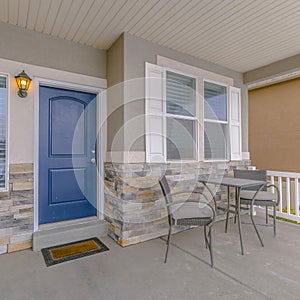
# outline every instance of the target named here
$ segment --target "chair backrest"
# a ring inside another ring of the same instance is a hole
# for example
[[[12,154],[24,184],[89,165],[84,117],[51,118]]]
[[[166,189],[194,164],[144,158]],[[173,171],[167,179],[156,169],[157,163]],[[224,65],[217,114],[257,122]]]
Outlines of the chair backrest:
[[[159,183],[161,187],[166,203],[167,204],[168,204],[172,203],[172,199],[171,192],[169,184],[165,175],[159,180]],[[168,216],[169,224],[171,224],[172,220],[172,211],[169,206],[167,206]]]
[[[172,202],[171,192],[169,184],[165,175],[159,180],[159,183],[161,187],[166,203],[168,204]]]
[[[265,170],[246,170],[234,169],[234,177],[238,178],[247,179],[258,180],[263,181],[267,181],[267,171]],[[257,187],[250,187],[246,189],[249,190],[257,190]],[[267,189],[267,187],[265,187],[261,190],[266,191]]]

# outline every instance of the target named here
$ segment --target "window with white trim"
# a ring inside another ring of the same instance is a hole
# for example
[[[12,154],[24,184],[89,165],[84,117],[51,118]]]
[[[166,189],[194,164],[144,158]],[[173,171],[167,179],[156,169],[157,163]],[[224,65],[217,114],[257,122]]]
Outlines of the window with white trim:
[[[204,160],[226,160],[228,157],[227,151],[228,147],[228,95],[227,86],[217,83],[204,80]]]
[[[241,135],[241,106],[240,89],[229,85],[227,80],[223,83],[219,83],[205,79],[203,74],[209,73],[200,69],[197,75],[188,75],[156,65],[146,63],[145,82],[146,97],[145,106],[146,161],[158,163],[170,161],[198,161],[200,157],[209,160],[242,160]],[[197,95],[197,82],[204,82],[203,91],[203,103]],[[204,120],[198,117],[203,114]]]
[[[196,87],[196,82],[195,78],[172,72],[167,70],[166,73],[166,157],[168,161],[179,160],[189,160],[187,161],[197,160],[197,138],[196,95],[195,91]]]
[[[0,75],[0,190],[4,190],[7,189],[7,104],[8,90],[7,85],[8,79],[7,81],[7,76],[3,75]]]

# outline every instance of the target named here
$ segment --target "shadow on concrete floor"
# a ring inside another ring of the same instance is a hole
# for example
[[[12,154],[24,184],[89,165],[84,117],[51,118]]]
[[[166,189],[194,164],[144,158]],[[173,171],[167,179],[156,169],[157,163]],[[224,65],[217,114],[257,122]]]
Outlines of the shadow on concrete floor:
[[[273,238],[272,227],[259,227],[265,245],[262,249],[251,225],[243,225],[245,254],[241,256],[237,227],[231,219],[227,235],[224,231],[224,222],[217,222],[214,227],[214,246],[215,268],[210,268],[209,252],[205,247],[202,228],[197,228],[174,234],[167,264],[163,263],[165,247],[165,242],[163,238],[153,240],[124,248],[120,247],[107,237],[102,239],[110,251],[47,268],[40,252],[33,252],[29,250],[0,256],[0,299],[45,299],[103,299],[107,300],[148,299],[287,299],[299,299],[300,291],[300,265],[299,261],[300,241],[300,227],[289,223],[278,222],[278,232],[277,237]],[[248,220],[248,216],[243,216],[244,220]]]

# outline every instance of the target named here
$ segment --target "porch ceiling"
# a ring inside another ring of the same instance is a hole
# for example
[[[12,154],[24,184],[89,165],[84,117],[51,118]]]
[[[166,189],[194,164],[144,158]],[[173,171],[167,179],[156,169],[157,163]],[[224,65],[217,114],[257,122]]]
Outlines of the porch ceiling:
[[[248,71],[300,53],[300,5],[298,0],[191,0],[63,0],[0,0],[0,21],[4,22],[101,49],[108,49],[118,36],[124,31],[153,42],[226,67],[242,72]]]

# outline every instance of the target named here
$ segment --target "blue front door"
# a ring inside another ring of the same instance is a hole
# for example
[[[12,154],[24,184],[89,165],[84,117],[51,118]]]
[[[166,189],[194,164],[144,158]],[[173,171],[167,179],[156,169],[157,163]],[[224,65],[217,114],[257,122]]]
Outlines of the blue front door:
[[[40,96],[39,103],[39,224],[43,224],[80,218],[96,215],[96,119],[96,95],[87,93],[43,86],[40,86],[39,91]]]

